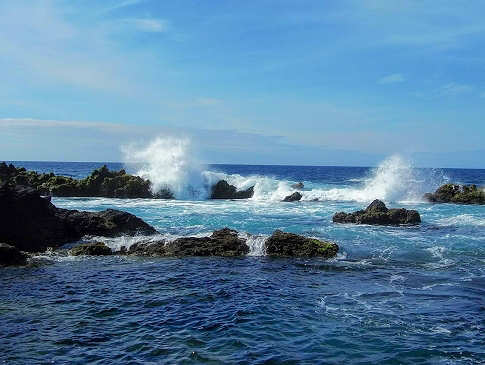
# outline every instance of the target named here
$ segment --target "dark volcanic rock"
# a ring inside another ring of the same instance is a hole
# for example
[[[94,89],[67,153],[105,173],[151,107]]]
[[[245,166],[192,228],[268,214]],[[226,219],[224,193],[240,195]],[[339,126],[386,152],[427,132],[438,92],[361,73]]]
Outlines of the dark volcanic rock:
[[[293,194],[286,196],[283,200],[283,202],[289,202],[300,201],[302,197],[302,194],[298,192],[294,192]]]
[[[477,187],[476,185],[467,185],[449,184],[445,184],[440,187],[433,193],[428,193],[423,196],[428,202],[444,203],[472,204],[485,204],[485,192]]]
[[[292,184],[291,187],[295,189],[303,189],[304,187],[304,183],[302,182],[297,182],[299,183]]]
[[[245,190],[241,191],[237,191],[236,187],[227,183],[225,180],[221,180],[212,187],[210,199],[244,199],[251,198],[254,194],[254,187],[251,187]]]
[[[166,242],[162,240],[161,241],[149,242],[141,242],[133,244],[126,253],[129,255],[138,256],[167,256]]]
[[[327,258],[335,256],[339,250],[339,246],[336,244],[331,242],[321,241],[317,239],[309,238],[295,234],[283,232],[277,229],[268,239],[265,243],[266,254],[270,256],[291,257],[297,256],[304,257],[312,257],[319,256]]]
[[[246,244],[245,240],[238,237],[238,232],[227,228],[212,232],[212,236],[206,237],[182,237],[168,243],[164,240],[135,243],[131,246],[127,252],[128,255],[141,256],[174,256],[178,257],[189,256],[240,256],[245,255],[249,252],[249,248]]]
[[[158,198],[171,199],[175,197],[169,190],[165,189],[153,194],[151,190],[151,185],[150,181],[137,176],[127,174],[125,170],[115,171],[109,170],[106,165],[93,171],[86,179],[77,180],[70,177],[61,176],[57,176],[52,173],[46,174],[41,174],[34,171],[28,171],[24,168],[17,168],[11,164],[7,166],[4,162],[0,164],[0,182],[8,182],[15,185],[23,185],[37,189],[41,194],[65,197],[99,197],[122,198]]]
[[[70,254],[74,256],[84,255],[99,256],[104,256],[112,254],[112,250],[102,242],[93,242],[91,243],[81,244],[81,245],[74,247],[70,250]]]
[[[249,251],[249,247],[244,240],[238,237],[238,232],[227,228],[225,228],[214,232],[210,237],[183,237],[167,244],[167,254],[173,256],[241,256],[247,254]]]
[[[351,213],[340,212],[335,214],[333,217],[333,222],[338,223],[371,224],[369,225],[403,225],[401,224],[412,225],[422,222],[418,212],[414,210],[408,210],[403,208],[399,209],[388,209],[382,201],[378,200],[374,200],[365,210],[361,210]]]
[[[22,186],[12,186],[3,182],[0,186],[0,240],[16,247],[21,250],[31,252],[40,252],[45,250],[48,246],[57,247],[65,243],[77,241],[84,235],[116,236],[122,234],[132,235],[137,233],[150,234],[156,233],[155,229],[134,215],[124,212],[110,209],[99,212],[86,212],[56,208],[48,199],[42,198],[36,190]]]
[[[4,243],[0,243],[0,266],[22,266],[27,264],[27,256],[22,252],[15,247]]]

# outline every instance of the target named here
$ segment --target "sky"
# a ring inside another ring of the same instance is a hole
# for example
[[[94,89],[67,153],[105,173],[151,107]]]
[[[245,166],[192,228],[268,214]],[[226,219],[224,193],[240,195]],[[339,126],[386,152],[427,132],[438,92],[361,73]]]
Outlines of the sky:
[[[388,156],[396,153],[410,158],[416,166],[485,168],[485,3],[481,0],[346,0],[256,1],[58,0],[0,0],[0,160],[103,161],[121,161],[123,146],[134,143],[142,145],[159,136],[190,138],[201,160],[211,163],[374,166]]]

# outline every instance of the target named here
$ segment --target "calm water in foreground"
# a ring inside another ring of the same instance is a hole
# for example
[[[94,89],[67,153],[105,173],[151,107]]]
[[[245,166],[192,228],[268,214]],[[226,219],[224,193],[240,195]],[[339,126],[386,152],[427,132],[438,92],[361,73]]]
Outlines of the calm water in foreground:
[[[391,158],[376,169],[363,168],[217,165],[209,167],[196,178],[191,177],[179,182],[176,189],[179,200],[167,201],[162,200],[85,198],[53,198],[55,206],[74,209],[101,210],[110,207],[131,212],[156,227],[161,236],[170,239],[187,235],[207,235],[213,230],[227,226],[249,236],[250,254],[242,258],[153,258],[44,256],[43,264],[25,268],[0,269],[0,363],[12,364],[211,363],[301,363],[476,364],[485,362],[485,206],[437,205],[421,202],[421,195],[448,181],[485,185],[485,170],[413,169],[398,158]],[[311,259],[272,259],[264,255],[263,242],[276,228],[334,241],[340,245],[340,254],[333,260]],[[337,225],[330,222],[334,212],[360,209],[376,198],[384,199],[389,207],[404,207],[419,210],[424,223],[415,227],[388,227]],[[241,188],[255,185],[255,198],[245,201],[210,201],[205,199],[208,185],[222,177]],[[83,178],[101,163],[49,163],[17,162],[17,166]],[[290,184],[304,181],[303,202],[283,204],[280,199],[293,191]],[[100,238],[113,248],[130,245],[143,237]],[[110,168],[121,168],[121,164],[110,164]]]

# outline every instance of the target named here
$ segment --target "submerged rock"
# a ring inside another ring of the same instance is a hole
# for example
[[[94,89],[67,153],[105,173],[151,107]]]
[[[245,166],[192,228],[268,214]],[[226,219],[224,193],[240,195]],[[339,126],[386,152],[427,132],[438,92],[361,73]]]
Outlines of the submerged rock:
[[[139,218],[129,213],[111,209],[99,212],[87,212],[57,208],[47,199],[41,197],[38,191],[32,188],[18,185],[12,186],[3,182],[0,186],[0,240],[16,247],[21,250],[31,252],[43,252],[48,246],[57,247],[65,243],[77,241],[85,235],[114,236],[123,234],[132,235],[139,233],[146,234],[155,234],[156,230]]]
[[[296,234],[283,232],[277,229],[266,241],[265,244],[266,254],[270,256],[291,257],[297,256],[298,257],[312,257],[319,256],[327,258],[333,257],[337,254],[339,247],[336,243],[318,240],[319,239],[309,238]]]
[[[254,194],[254,186],[242,191],[237,191],[237,188],[235,186],[231,185],[225,180],[221,180],[212,186],[210,199],[246,199],[251,198]]]
[[[17,168],[11,164],[9,166],[4,162],[0,164],[0,182],[8,182],[15,185],[23,185],[36,189],[42,194],[63,197],[98,197],[121,198],[153,198],[174,199],[173,194],[167,189],[163,189],[156,193],[152,193],[151,188],[151,182],[140,177],[128,174],[124,169],[117,171],[109,170],[106,165],[93,171],[88,177],[79,180],[69,177],[61,176],[57,176],[52,173],[44,174],[38,173],[34,171],[28,171],[24,168]]]
[[[397,209],[388,209],[382,201],[376,199],[364,210],[360,210],[352,213],[338,212],[333,217],[333,222],[338,223],[371,224],[369,225],[414,225],[420,223],[421,219],[419,213],[415,210],[408,210],[403,208]]]
[[[84,255],[99,256],[104,256],[112,254],[112,250],[102,242],[93,242],[91,243],[81,244],[81,245],[74,247],[70,250],[70,254],[74,256]]]
[[[289,202],[300,201],[302,197],[302,194],[298,192],[294,192],[293,194],[286,196],[283,200],[283,202]]]
[[[425,200],[430,202],[441,203],[475,204],[485,204],[485,191],[478,188],[475,184],[469,185],[445,184],[440,187],[433,193],[428,193],[424,195]]]
[[[15,247],[4,243],[0,243],[0,266],[23,266],[27,264],[27,255],[22,252]]]
[[[299,183],[292,184],[291,187],[295,189],[303,189],[304,187],[304,183],[302,182],[297,182]]]

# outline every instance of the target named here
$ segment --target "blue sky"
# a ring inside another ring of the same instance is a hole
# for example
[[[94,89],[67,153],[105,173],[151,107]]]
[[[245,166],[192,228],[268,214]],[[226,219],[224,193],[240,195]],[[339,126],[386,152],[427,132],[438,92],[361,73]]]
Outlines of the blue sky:
[[[41,160],[120,161],[120,145],[145,142],[159,135],[189,136],[203,161],[217,163],[243,163],[329,165],[374,165],[387,156],[398,153],[409,156],[420,166],[485,168],[485,1],[330,0],[326,1],[167,1],[145,0],[21,1],[0,0],[0,160]]]

